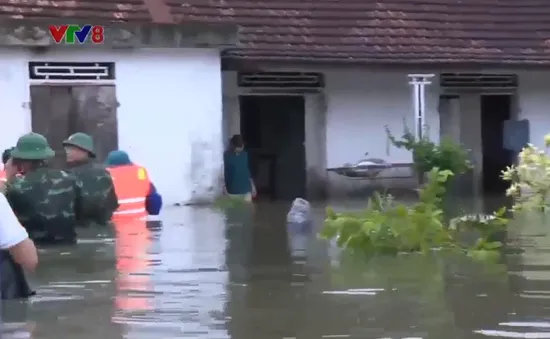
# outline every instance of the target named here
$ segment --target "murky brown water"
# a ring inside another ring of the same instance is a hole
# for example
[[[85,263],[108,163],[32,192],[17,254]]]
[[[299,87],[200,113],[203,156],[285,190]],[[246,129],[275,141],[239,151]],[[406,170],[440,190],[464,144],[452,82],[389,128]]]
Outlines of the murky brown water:
[[[165,211],[163,223],[135,224],[118,228],[118,238],[96,239],[96,232],[86,230],[78,247],[44,251],[41,255],[41,266],[31,280],[39,295],[28,304],[4,303],[3,314],[6,329],[2,338],[91,338],[161,339],[166,338],[250,339],[315,338],[434,338],[438,339],[499,337],[504,338],[550,338],[550,221],[535,219],[521,221],[512,231],[512,241],[526,250],[522,255],[509,255],[503,265],[478,264],[462,257],[440,258],[415,255],[376,259],[369,262],[356,262],[337,259],[337,251],[325,242],[315,239],[316,230],[287,229],[285,221],[287,206],[259,205],[253,211],[232,211],[227,217],[215,210],[204,208],[176,208]],[[317,213],[320,228],[322,207]]]

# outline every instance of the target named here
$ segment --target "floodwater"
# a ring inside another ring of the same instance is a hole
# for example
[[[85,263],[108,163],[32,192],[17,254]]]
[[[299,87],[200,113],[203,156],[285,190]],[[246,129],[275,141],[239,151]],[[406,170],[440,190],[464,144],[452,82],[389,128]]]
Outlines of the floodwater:
[[[550,222],[534,217],[514,225],[509,236],[512,244],[525,250],[520,254],[510,254],[501,265],[476,263],[464,257],[443,258],[415,255],[374,259],[368,262],[339,259],[337,250],[314,235],[321,226],[323,206],[316,208],[316,229],[298,228],[288,229],[284,221],[288,206],[260,204],[253,210],[232,210],[225,215],[215,209],[186,207],[166,209],[162,222],[137,223],[117,226],[116,237],[106,231],[85,230],[77,247],[42,250],[40,268],[30,278],[38,294],[29,303],[9,302],[3,304],[4,328],[2,338],[148,339],[199,338],[217,339],[350,338],[364,339],[389,338],[433,338],[437,339],[472,338],[550,338]]]

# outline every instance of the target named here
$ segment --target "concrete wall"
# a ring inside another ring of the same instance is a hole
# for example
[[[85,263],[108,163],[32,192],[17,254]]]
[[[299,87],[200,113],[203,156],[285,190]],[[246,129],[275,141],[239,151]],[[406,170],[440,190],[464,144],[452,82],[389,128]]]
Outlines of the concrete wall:
[[[45,54],[32,54],[28,50],[2,50],[0,57],[0,92],[2,107],[0,118],[5,124],[0,135],[0,150],[14,145],[18,137],[31,130],[28,61],[101,62],[116,62],[116,83],[117,98],[120,104],[117,111],[119,148],[127,151],[135,162],[148,168],[152,179],[168,204],[211,199],[216,191],[222,162],[222,103],[220,61],[219,52],[213,49],[191,49],[104,51],[83,50],[79,51],[52,51]]]
[[[328,108],[327,117],[327,167],[339,167],[346,163],[354,163],[366,157],[380,158],[393,163],[412,163],[412,158],[410,152],[392,146],[387,137],[385,126],[398,138],[402,135],[404,122],[409,128],[414,129],[414,116],[412,100],[412,92],[406,72],[328,71],[326,75],[326,88]],[[333,195],[346,194],[363,191],[366,187],[372,185],[411,186],[416,180],[408,177],[412,174],[410,169],[398,168],[384,171],[380,176],[398,176],[406,179],[378,180],[374,181],[352,180],[331,173],[329,177],[330,181],[330,189]],[[429,135],[434,141],[439,141],[438,86],[436,78],[434,84],[428,86],[426,93],[426,123],[429,127]]]

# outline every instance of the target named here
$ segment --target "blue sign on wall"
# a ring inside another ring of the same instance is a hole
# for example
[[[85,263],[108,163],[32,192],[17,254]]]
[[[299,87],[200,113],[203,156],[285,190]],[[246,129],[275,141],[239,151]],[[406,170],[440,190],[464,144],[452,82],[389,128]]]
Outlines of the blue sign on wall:
[[[530,139],[530,135],[529,122],[526,118],[522,120],[505,120],[503,128],[503,145],[505,149],[518,153],[529,143]]]

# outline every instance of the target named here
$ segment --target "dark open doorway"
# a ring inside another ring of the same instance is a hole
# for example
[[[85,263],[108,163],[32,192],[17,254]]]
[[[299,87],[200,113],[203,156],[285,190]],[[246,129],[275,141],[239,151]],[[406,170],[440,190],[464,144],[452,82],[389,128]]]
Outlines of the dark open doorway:
[[[240,96],[241,132],[245,146],[249,153],[251,172],[257,187],[259,198],[263,197],[281,200],[291,200],[297,197],[304,197],[306,192],[305,130],[305,101],[303,96]]]
[[[485,193],[498,194],[503,194],[508,186],[501,178],[501,172],[508,166],[512,165],[514,160],[512,152],[505,149],[503,143],[504,121],[511,119],[512,95],[483,95],[481,98],[481,118],[482,140],[483,164],[483,189]]]

